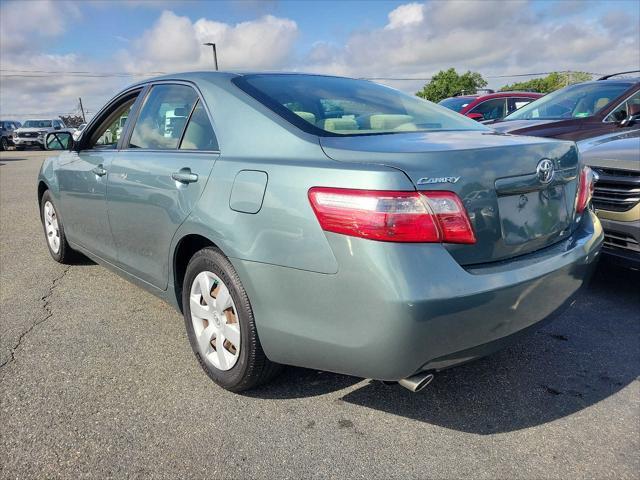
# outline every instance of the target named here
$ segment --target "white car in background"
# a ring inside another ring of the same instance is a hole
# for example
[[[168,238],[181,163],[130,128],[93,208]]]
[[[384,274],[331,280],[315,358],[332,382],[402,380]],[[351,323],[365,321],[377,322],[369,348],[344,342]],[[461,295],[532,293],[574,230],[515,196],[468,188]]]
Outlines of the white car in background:
[[[13,131],[13,136],[12,140],[15,146],[16,150],[23,150],[29,146],[36,146],[44,150],[44,142],[47,134],[56,131],[64,131],[73,132],[59,119],[47,119],[45,120],[28,120],[23,123],[21,127]]]
[[[86,123],[82,123],[82,124],[78,126],[76,130],[73,132],[72,136],[74,140],[74,141],[78,141],[84,129],[87,125]]]

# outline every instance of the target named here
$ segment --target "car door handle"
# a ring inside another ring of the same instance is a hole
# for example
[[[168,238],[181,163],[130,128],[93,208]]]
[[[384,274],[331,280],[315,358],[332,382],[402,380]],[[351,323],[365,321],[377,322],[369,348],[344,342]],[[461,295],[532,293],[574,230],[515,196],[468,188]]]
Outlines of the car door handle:
[[[171,174],[172,179],[178,182],[185,184],[196,182],[198,181],[198,175],[194,173],[193,174],[189,168],[184,168]]]
[[[100,165],[99,165],[92,169],[92,172],[96,175],[101,177],[107,174],[107,172],[103,167],[101,163]]]

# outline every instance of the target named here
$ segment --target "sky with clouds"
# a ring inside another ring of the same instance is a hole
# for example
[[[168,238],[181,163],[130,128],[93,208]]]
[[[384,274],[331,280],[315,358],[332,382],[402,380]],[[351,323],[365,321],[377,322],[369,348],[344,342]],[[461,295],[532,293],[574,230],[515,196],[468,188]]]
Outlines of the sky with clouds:
[[[0,5],[0,116],[17,119],[74,112],[80,95],[89,111],[95,111],[120,89],[138,79],[164,72],[213,68],[212,51],[203,42],[216,42],[221,70],[283,70],[306,71],[372,78],[383,78],[382,82],[413,93],[425,82],[418,80],[388,80],[392,78],[427,78],[443,68],[479,71],[486,77],[561,70],[575,70],[602,73],[640,68],[640,0],[580,1],[568,0],[438,1],[304,1],[250,0],[238,1],[94,0],[75,1],[55,0],[1,0]],[[516,78],[488,78],[490,87],[498,87]]]

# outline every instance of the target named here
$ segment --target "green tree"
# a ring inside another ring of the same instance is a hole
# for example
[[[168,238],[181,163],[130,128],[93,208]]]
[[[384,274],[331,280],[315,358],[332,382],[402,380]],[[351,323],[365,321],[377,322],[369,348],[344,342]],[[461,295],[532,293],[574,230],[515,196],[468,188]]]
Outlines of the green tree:
[[[553,72],[545,77],[533,79],[504,86],[499,90],[504,91],[533,91],[546,94],[571,84],[592,80],[592,75],[585,72]]]
[[[468,71],[460,76],[453,67],[447,70],[442,70],[435,75],[429,83],[425,84],[422,90],[416,93],[417,96],[433,102],[438,102],[443,99],[462,93],[467,94],[473,94],[479,89],[484,87],[488,84],[482,77],[480,73]]]
[[[82,117],[78,115],[60,115],[59,117],[67,127],[71,127],[76,128],[80,126],[84,121]]]

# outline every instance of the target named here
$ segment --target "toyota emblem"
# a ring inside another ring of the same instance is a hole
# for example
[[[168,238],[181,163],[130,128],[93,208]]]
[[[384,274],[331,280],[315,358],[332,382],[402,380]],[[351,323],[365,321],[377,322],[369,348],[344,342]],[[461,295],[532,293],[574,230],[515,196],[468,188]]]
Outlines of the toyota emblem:
[[[550,183],[553,179],[554,175],[554,165],[552,160],[548,159],[542,159],[538,164],[536,169],[536,173],[538,178],[541,183],[546,184]]]

